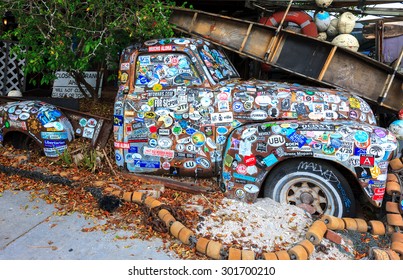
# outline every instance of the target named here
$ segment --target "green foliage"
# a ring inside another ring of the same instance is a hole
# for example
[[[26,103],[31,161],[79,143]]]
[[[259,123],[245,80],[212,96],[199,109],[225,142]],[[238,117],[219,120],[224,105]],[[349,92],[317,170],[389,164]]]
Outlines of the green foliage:
[[[97,160],[98,154],[96,150],[92,149],[93,150],[87,150],[79,164],[79,167],[83,168],[91,172],[95,172],[96,171],[98,167],[98,163]]]
[[[62,166],[65,167],[70,167],[72,165],[73,161],[72,156],[68,148],[64,150],[63,153],[58,153],[59,157],[57,163]]]
[[[40,73],[42,78],[40,84],[50,84],[55,78],[55,71],[68,71],[82,87],[87,88],[93,97],[96,98],[98,90],[85,83],[82,72],[90,70],[103,71],[109,66],[109,70],[117,70],[120,50],[136,41],[173,36],[173,31],[168,22],[170,11],[169,7],[175,5],[174,1],[134,0],[89,0],[85,1],[77,0],[37,1],[15,0],[11,1],[0,1],[0,14],[4,15],[6,11],[11,11],[18,21],[18,28],[0,35],[0,39],[16,40],[20,42],[13,50],[19,57],[26,59],[25,74]]]

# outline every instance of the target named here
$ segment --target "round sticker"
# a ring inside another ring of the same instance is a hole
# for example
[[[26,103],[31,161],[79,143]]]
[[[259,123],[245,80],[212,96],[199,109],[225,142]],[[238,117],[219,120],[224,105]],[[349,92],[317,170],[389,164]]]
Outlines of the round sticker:
[[[360,143],[364,143],[368,141],[369,137],[368,133],[364,131],[360,130],[359,130],[355,132],[354,138],[355,140]]]
[[[156,39],[152,40],[149,40],[143,43],[147,46],[151,46],[157,44],[158,40],[154,40]]]
[[[173,141],[168,137],[160,137],[158,140],[158,145],[163,148],[169,148],[173,145]]]
[[[249,193],[254,194],[258,193],[259,191],[259,187],[255,186],[257,185],[251,184],[247,184],[244,186],[244,190]]]
[[[176,39],[173,41],[177,44],[188,44],[191,42],[189,40],[185,39]]]
[[[192,142],[195,146],[200,146],[204,145],[204,144],[206,140],[206,139],[205,135],[201,132],[197,132],[193,134],[192,134],[191,138]]]
[[[237,189],[236,191],[236,195],[239,199],[243,199],[245,196],[245,191],[241,189]]]
[[[247,166],[243,164],[238,164],[238,166],[236,168],[236,172],[240,174],[245,175],[247,171],[246,172]]]
[[[162,88],[162,85],[157,83],[158,84],[154,84],[152,88],[154,91],[158,91],[162,90],[163,86]]]
[[[228,129],[227,128],[223,126],[218,126],[216,130],[219,135],[225,135],[228,131]]]
[[[90,118],[89,120],[88,118],[87,125],[89,127],[95,127],[97,124],[97,120],[93,119],[95,118]]]
[[[163,162],[162,164],[162,168],[165,170],[169,170],[171,165],[170,164],[169,162]]]
[[[27,113],[22,113],[19,115],[19,119],[22,120],[26,120],[31,116]]]
[[[374,133],[379,137],[382,138],[386,137],[387,133],[384,129],[379,128],[375,128],[377,129],[374,129]]]
[[[203,107],[207,107],[211,105],[211,99],[207,97],[202,97],[204,98],[201,98],[200,102]]]

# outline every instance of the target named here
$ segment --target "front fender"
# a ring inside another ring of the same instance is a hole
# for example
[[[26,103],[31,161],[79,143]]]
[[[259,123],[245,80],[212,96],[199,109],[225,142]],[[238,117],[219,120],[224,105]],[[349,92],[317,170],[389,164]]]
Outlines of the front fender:
[[[38,145],[42,147],[46,156],[51,157],[57,157],[64,152],[67,148],[68,143],[74,139],[74,132],[71,124],[65,115],[56,107],[47,103],[38,101],[18,101],[16,102],[9,102],[0,107],[0,114],[2,125],[2,132],[3,136],[10,132],[20,132],[29,135]]]
[[[228,137],[226,146],[223,152],[221,183],[227,196],[241,200],[245,199],[251,191],[255,192],[260,189],[270,170],[279,163],[290,158],[300,157],[305,158],[320,158],[343,166],[355,176],[371,203],[379,207],[383,199],[389,161],[393,157],[393,153],[397,146],[395,137],[386,129],[361,123],[348,121],[326,122],[298,121],[279,121],[275,122],[248,124],[239,127],[232,131]]]

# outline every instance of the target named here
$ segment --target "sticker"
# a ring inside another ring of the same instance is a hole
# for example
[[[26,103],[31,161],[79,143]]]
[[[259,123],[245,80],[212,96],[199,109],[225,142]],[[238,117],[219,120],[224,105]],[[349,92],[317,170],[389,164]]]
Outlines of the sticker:
[[[149,40],[143,43],[145,44],[143,45],[150,46],[154,45],[158,43],[158,40],[154,39],[153,40]]]
[[[209,169],[211,166],[210,161],[205,158],[197,158],[196,161],[200,166],[206,169]]]
[[[241,189],[237,189],[235,193],[236,193],[236,195],[239,199],[243,199],[245,196],[245,191]]]
[[[155,139],[149,139],[148,144],[150,147],[154,148],[158,146],[158,141]]]
[[[249,156],[244,156],[244,160],[243,158],[244,163],[248,166],[252,166],[256,164],[256,157],[253,155],[247,155]]]
[[[259,191],[259,187],[253,184],[247,184],[244,186],[244,190],[249,193],[253,194],[257,194]]]
[[[131,153],[127,153],[125,156],[125,162],[130,163],[134,163],[134,159]]]
[[[304,136],[299,134],[294,131],[294,132],[290,133],[292,134],[287,135],[287,139],[288,138],[293,142],[294,142],[298,143],[299,148],[300,148],[306,144],[307,138]]]
[[[22,113],[18,116],[20,120],[26,120],[31,116],[27,113]]]
[[[238,164],[238,166],[236,168],[236,172],[240,174],[245,175],[247,172],[247,166],[243,164]]]
[[[233,176],[234,178],[248,181],[255,182],[256,180],[256,178],[251,176],[244,175],[237,173],[233,173]]]
[[[373,167],[375,162],[375,160],[373,156],[360,156],[360,165],[364,167]]]
[[[268,145],[269,145],[273,147],[277,147],[281,146],[285,144],[285,140],[283,136],[279,135],[273,135],[268,138],[268,143],[267,141]]]
[[[383,138],[387,136],[387,134],[386,130],[380,128],[376,128],[375,127],[374,132],[378,137]]]
[[[176,39],[173,41],[177,44],[188,44],[191,42],[187,39],[185,39],[179,38],[181,39]]]
[[[85,127],[87,123],[87,120],[83,118],[79,120],[79,123],[81,127]],[[122,120],[123,122],[123,118],[122,116]]]
[[[66,145],[66,141],[64,140],[44,140],[44,147],[48,148],[57,147],[65,146]]]
[[[164,46],[150,46],[148,49],[149,52],[157,52],[172,51],[172,45],[166,45]]]
[[[268,167],[272,166],[273,165],[278,162],[278,160],[274,154],[270,154],[270,155],[264,158],[263,161],[266,165]]]
[[[169,148],[173,145],[173,141],[168,137],[160,137],[158,140],[158,145],[163,148]]]
[[[374,144],[367,146],[367,154],[369,155],[373,155],[376,160],[382,159],[384,156],[385,155],[385,151],[381,145]]]
[[[364,143],[368,141],[369,137],[368,133],[364,131],[360,130],[358,130],[354,135],[354,139],[359,143]]]
[[[221,123],[232,122],[233,120],[233,113],[231,112],[226,112],[224,113],[212,113],[211,116],[211,123]]]
[[[267,118],[268,117],[268,113],[266,111],[260,110],[255,110],[253,111],[252,111],[250,115],[251,119],[256,120],[263,120]]]
[[[195,161],[187,161],[183,163],[183,167],[187,169],[192,169],[196,168],[197,165]]]
[[[127,142],[114,142],[114,147],[117,149],[128,149],[130,148],[130,144]]]
[[[146,155],[159,157],[170,158],[174,158],[174,152],[173,150],[161,149],[144,147],[143,150],[143,155]]]
[[[268,106],[271,102],[271,98],[269,96],[265,95],[260,95],[255,98],[255,103],[260,106]]]
[[[191,139],[192,143],[196,146],[199,147],[204,145],[206,141],[206,139],[205,135],[201,132],[197,132],[193,134],[192,133]]]
[[[241,137],[243,139],[247,138],[251,136],[257,132],[257,128],[253,127],[249,127],[243,131]]]
[[[171,166],[170,162],[163,162],[162,164],[162,168],[165,170],[169,170]]]
[[[223,126],[218,126],[216,130],[219,135],[223,135],[227,134],[228,130],[227,128]]]
[[[278,107],[271,107],[268,111],[268,115],[272,118],[277,118],[279,116],[280,112],[277,108]]]

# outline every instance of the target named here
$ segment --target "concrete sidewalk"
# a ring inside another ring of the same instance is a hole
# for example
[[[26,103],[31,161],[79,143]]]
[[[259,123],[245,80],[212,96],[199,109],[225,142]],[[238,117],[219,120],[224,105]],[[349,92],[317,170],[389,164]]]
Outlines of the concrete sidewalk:
[[[114,239],[116,235],[121,237],[134,235],[132,231],[104,231],[83,232],[82,229],[97,225],[93,220],[84,218],[76,213],[68,216],[56,216],[52,214],[55,210],[54,205],[48,204],[40,198],[31,201],[29,193],[24,191],[6,191],[0,194],[0,260],[174,260],[178,258],[161,250],[162,241],[158,239],[150,241],[144,241],[137,239],[118,240]],[[98,224],[104,222],[99,220]]]

